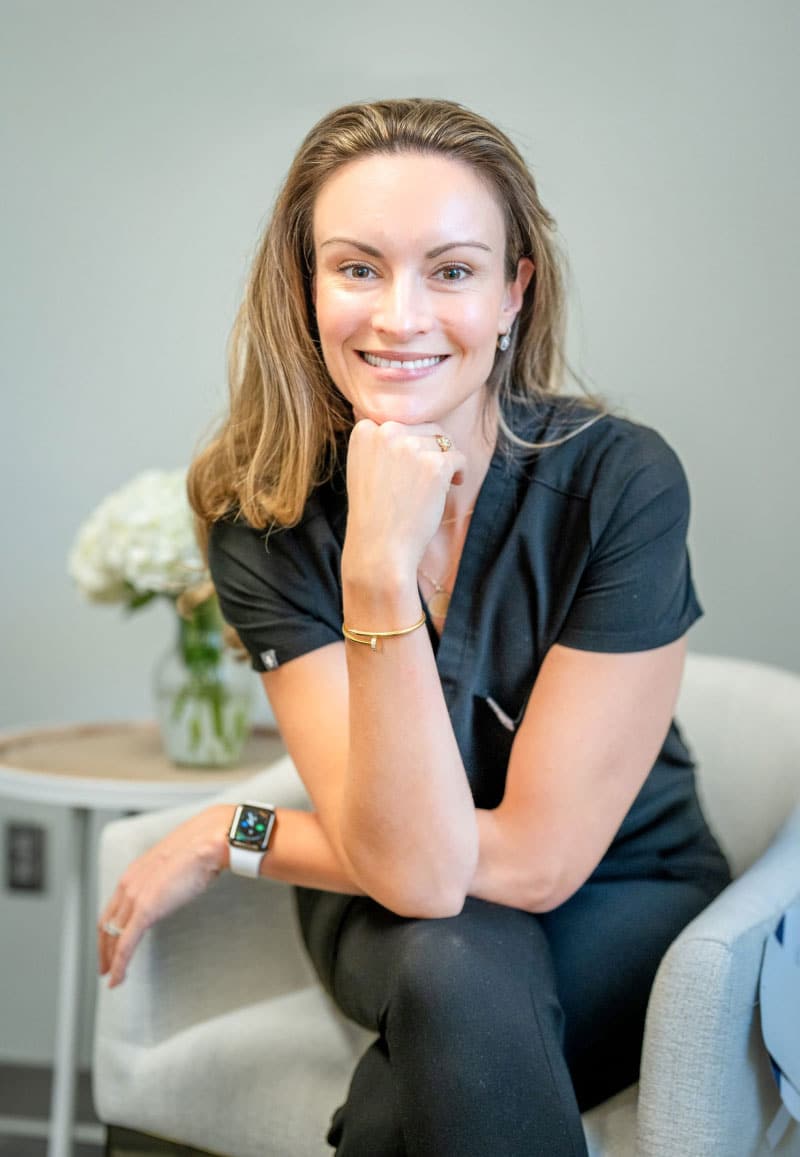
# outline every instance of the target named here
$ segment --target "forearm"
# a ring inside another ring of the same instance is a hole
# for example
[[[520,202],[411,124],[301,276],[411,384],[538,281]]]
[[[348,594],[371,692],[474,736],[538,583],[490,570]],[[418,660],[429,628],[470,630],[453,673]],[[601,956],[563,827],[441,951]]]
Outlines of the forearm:
[[[268,852],[263,858],[260,871],[261,876],[289,884],[354,895],[364,895],[364,890],[354,880],[350,871],[342,864],[324,830],[316,813],[279,807],[276,810],[276,821]],[[229,868],[229,851],[226,833],[221,840],[218,854],[221,867]],[[230,808],[230,817],[232,821],[234,808]]]
[[[406,909],[408,914],[447,915],[459,911],[474,873],[479,845],[473,800],[451,724],[427,631],[421,630],[380,642],[378,652],[354,642],[347,642],[350,724],[348,765],[342,797],[340,829],[347,856],[372,896],[397,912]],[[420,605],[416,584],[384,583],[374,589],[345,581],[344,592],[345,621],[352,627],[390,630],[409,625],[419,617]]]

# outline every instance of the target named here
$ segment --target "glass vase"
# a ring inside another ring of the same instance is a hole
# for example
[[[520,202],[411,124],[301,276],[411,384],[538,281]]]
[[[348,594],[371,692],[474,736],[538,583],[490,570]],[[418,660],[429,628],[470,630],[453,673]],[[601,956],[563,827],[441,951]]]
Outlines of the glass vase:
[[[160,660],[155,668],[154,685],[157,714],[164,746],[170,760],[180,766],[203,767],[220,767],[233,764],[238,760],[251,729],[253,702],[253,673],[248,664],[237,660],[223,642],[223,622],[217,600],[214,596],[195,608],[187,618],[179,616],[176,643]]]

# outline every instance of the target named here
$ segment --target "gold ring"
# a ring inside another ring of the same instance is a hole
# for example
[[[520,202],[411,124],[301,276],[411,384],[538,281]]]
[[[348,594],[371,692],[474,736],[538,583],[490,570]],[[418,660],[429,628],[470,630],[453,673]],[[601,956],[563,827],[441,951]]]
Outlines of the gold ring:
[[[450,438],[445,435],[437,434],[435,438],[440,449],[443,453],[452,449],[453,444]]]

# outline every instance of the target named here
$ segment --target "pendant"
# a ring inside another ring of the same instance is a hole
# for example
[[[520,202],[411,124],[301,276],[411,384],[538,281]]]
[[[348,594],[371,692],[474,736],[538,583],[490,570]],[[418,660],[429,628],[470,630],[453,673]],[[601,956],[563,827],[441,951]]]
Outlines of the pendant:
[[[432,616],[436,618],[445,618],[448,611],[451,596],[446,590],[440,589],[435,592],[428,601],[428,607]]]

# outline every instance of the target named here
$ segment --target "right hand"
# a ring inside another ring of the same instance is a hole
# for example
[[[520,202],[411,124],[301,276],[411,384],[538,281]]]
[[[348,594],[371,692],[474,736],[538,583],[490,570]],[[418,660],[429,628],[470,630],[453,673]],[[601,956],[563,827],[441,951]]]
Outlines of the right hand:
[[[356,423],[350,436],[347,467],[348,517],[346,539],[342,562],[343,572],[350,565],[360,574],[381,575],[385,570],[415,575],[427,547],[439,527],[449,487],[461,483],[467,459],[455,446],[443,453],[434,437],[443,432],[439,426],[429,423],[410,426],[392,421],[379,425],[365,417]]]
[[[175,828],[170,834],[128,865],[98,921],[98,971],[101,976],[110,973],[109,988],[115,987],[124,979],[128,964],[139,941],[150,926],[204,892],[229,861],[226,837],[236,808],[230,804],[212,805]],[[104,924],[109,921],[123,929],[122,935],[115,936],[104,930]]]

